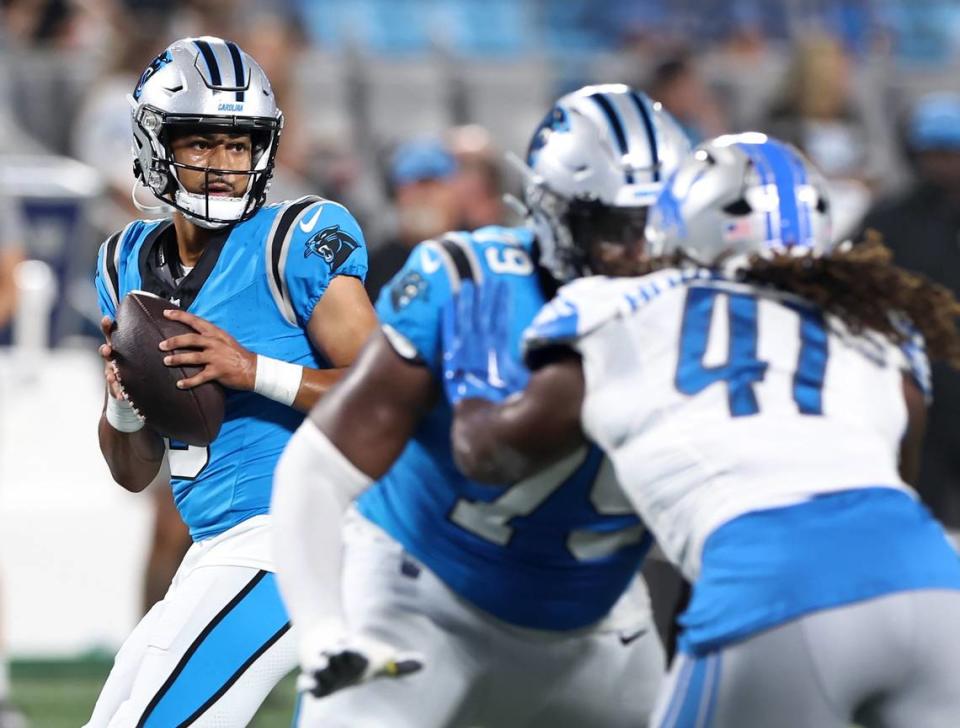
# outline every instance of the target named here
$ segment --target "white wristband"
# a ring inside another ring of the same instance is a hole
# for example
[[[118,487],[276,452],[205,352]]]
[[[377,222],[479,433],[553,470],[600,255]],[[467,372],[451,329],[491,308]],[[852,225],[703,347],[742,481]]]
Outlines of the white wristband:
[[[108,422],[114,429],[124,433],[135,433],[144,427],[145,421],[136,411],[132,403],[127,400],[117,399],[108,394],[105,415]]]
[[[257,360],[254,392],[273,400],[289,406],[293,404],[299,390],[303,375],[303,367],[298,365],[257,354]]]

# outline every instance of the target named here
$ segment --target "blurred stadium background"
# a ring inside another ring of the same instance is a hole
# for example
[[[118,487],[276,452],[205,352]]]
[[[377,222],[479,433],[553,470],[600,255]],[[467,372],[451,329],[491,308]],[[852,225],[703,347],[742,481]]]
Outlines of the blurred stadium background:
[[[177,36],[212,34],[234,39],[265,66],[286,116],[272,200],[318,192],[347,205],[363,224],[373,256],[371,289],[386,280],[402,260],[406,246],[445,229],[512,219],[498,197],[516,183],[501,161],[504,150],[522,154],[527,138],[554,96],[588,82],[628,82],[646,90],[675,113],[694,141],[726,131],[766,130],[799,144],[827,174],[834,189],[837,236],[855,235],[869,209],[916,187],[916,153],[957,154],[960,144],[960,101],[932,92],[960,92],[960,3],[937,0],[1,0],[0,51],[0,606],[6,650],[13,659],[13,697],[36,727],[77,726],[86,718],[113,653],[143,609],[143,573],[154,517],[150,498],[130,495],[113,484],[99,454],[95,431],[104,386],[95,348],[100,339],[92,272],[99,242],[133,218],[128,94],[148,61]],[[943,493],[960,479],[960,463],[940,464],[953,481],[924,493],[943,519],[960,527],[960,497]],[[288,680],[258,718],[259,726],[288,725],[291,688]],[[959,212],[943,215],[952,254],[958,257]],[[933,104],[924,128],[916,113]],[[951,191],[960,200],[960,172]],[[960,278],[955,266],[943,282]]]

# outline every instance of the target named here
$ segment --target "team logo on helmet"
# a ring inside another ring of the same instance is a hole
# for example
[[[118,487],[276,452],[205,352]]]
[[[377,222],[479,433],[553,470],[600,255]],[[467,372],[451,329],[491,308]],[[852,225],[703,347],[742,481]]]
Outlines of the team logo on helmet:
[[[162,68],[173,61],[173,57],[169,50],[165,50],[152,61],[142,74],[133,93],[133,99],[139,100],[145,83]]]
[[[304,258],[314,254],[320,257],[334,269],[341,265],[360,244],[353,237],[341,229],[339,225],[333,225],[322,230],[308,240],[305,244]]]
[[[566,112],[561,106],[555,106],[546,116],[540,124],[532,137],[527,154],[527,163],[533,166],[537,154],[545,145],[549,137],[553,132],[560,131],[570,131],[570,122]]]

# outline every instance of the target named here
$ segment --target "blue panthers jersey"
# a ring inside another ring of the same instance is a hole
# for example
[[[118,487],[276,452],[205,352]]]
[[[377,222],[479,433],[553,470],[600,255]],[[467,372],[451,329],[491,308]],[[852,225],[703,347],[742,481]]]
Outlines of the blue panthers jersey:
[[[526,627],[555,630],[575,629],[595,622],[605,616],[635,574],[651,541],[621,492],[609,464],[597,449],[585,447],[539,474],[506,489],[472,482],[456,470],[450,446],[451,407],[443,400],[425,418],[392,469],[360,498],[359,507],[364,515],[391,534],[460,596],[504,621]],[[383,291],[376,306],[385,334],[399,355],[429,369],[439,382],[442,375],[441,323],[444,306],[466,278],[482,284],[493,277],[505,281],[510,291],[509,317],[512,354],[519,364],[521,334],[546,300],[530,254],[532,239],[528,230],[487,227],[470,234],[458,233],[417,246],[400,272]]]
[[[100,248],[96,282],[101,313],[114,318],[119,300],[130,291],[145,290],[172,301],[225,330],[249,351],[313,368],[326,368],[330,364],[313,348],[305,330],[314,308],[335,275],[365,277],[368,257],[362,234],[352,215],[341,205],[312,196],[269,206],[211,240],[193,270],[182,278],[172,220],[135,221],[108,239]],[[175,501],[195,541],[211,537],[248,518],[268,511],[274,465],[303,415],[292,408],[251,392],[227,389],[224,424],[217,438],[206,448],[170,441],[168,455]]]

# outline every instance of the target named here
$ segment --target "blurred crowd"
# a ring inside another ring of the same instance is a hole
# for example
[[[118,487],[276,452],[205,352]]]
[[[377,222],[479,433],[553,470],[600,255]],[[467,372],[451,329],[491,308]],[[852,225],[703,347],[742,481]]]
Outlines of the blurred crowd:
[[[0,43],[0,331],[11,316],[14,267],[23,257],[49,258],[60,280],[61,306],[54,339],[97,333],[90,273],[100,239],[141,214],[133,205],[128,95],[148,62],[176,37],[209,34],[232,38],[259,60],[272,80],[285,119],[272,200],[316,192],[346,204],[362,222],[372,254],[368,290],[374,297],[416,242],[447,230],[517,221],[501,198],[518,183],[503,159],[504,151],[522,156],[526,139],[553,97],[583,83],[623,81],[643,89],[673,112],[693,142],[728,131],[759,129],[794,143],[809,155],[831,182],[835,236],[858,238],[867,226],[881,231],[901,262],[960,291],[960,6],[953,2],[896,0],[526,0],[83,0],[3,0]],[[960,387],[960,375],[938,370],[922,491],[944,522],[960,529]],[[59,248],[49,225],[63,230]]]

